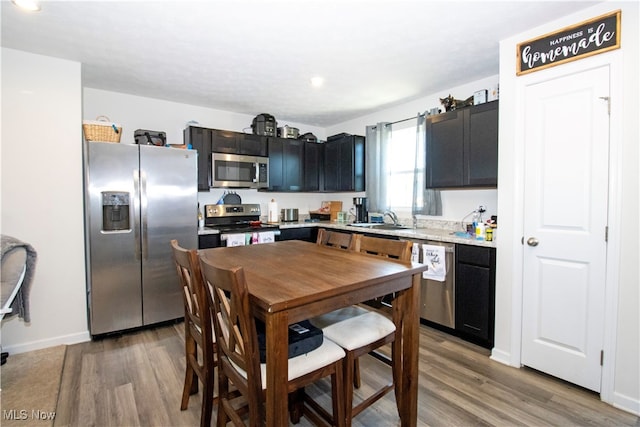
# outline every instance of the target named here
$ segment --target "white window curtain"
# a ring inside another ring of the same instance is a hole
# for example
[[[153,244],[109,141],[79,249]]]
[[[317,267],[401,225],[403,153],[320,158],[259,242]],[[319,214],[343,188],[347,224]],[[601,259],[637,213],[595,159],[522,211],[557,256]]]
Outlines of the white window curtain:
[[[426,189],[426,143],[425,139],[426,131],[426,115],[417,114],[416,125],[416,142],[413,190],[412,212],[413,216],[418,215],[442,216],[442,207],[441,194],[440,190],[430,189]]]
[[[391,141],[391,123],[381,122],[374,125],[366,127],[366,192],[368,200],[368,211],[373,212],[385,212],[388,208],[387,185],[388,183],[386,178],[389,174],[389,167],[386,154]]]

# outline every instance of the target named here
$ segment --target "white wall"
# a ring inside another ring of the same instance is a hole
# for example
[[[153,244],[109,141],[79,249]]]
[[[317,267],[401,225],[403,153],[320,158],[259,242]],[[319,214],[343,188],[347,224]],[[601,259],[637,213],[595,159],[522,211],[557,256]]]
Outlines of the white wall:
[[[198,122],[199,126],[240,132],[253,133],[250,127],[254,116],[178,103],[85,87],[83,91],[84,96],[83,119],[92,120],[101,115],[106,115],[113,121],[122,125],[123,129],[121,143],[134,143],[134,130],[141,129],[157,130],[166,132],[168,144],[183,144],[183,130],[189,120]],[[299,128],[301,133],[311,132],[320,139],[326,139],[325,129],[292,122],[286,122],[278,125],[288,124],[290,126]]]
[[[1,210],[1,232],[32,244],[38,254],[36,271],[30,294],[31,322],[27,323],[15,316],[2,322],[2,351],[18,352],[87,340],[89,336],[86,315],[85,288],[81,135],[81,68],[79,63],[56,59],[3,48],[2,53]]]
[[[515,74],[515,55],[517,43],[551,32],[618,9],[622,9],[621,49],[572,62],[571,65],[588,67],[601,62],[611,64],[611,140],[608,260],[605,336],[603,345],[605,356],[601,394],[602,399],[628,411],[640,414],[640,335],[639,254],[638,197],[640,190],[638,141],[640,137],[638,122],[640,115],[638,86],[640,41],[638,30],[640,21],[638,2],[606,2],[517,35],[501,42],[500,51],[501,64],[500,75],[501,104],[500,108],[499,195],[500,238],[497,242],[496,321],[495,345],[491,358],[516,366],[520,365],[522,286],[522,246],[520,242],[523,227],[522,180],[525,160],[522,151],[522,141],[518,130],[519,106],[522,100],[517,99],[518,79]]]
[[[498,74],[483,79],[467,83],[467,84],[451,88],[445,88],[435,94],[431,94],[401,105],[329,127],[326,131],[328,135],[344,132],[354,134],[365,135],[366,126],[375,124],[379,122],[393,122],[417,116],[418,113],[422,113],[433,108],[443,109],[438,98],[443,98],[450,94],[457,99],[466,99],[476,91],[483,89],[489,89],[497,84],[499,79]],[[442,201],[443,215],[436,217],[425,216],[424,218],[439,220],[459,221],[480,205],[484,205],[488,211],[484,214],[485,219],[497,214],[497,205],[498,191],[494,189],[475,189],[471,190],[442,190]]]

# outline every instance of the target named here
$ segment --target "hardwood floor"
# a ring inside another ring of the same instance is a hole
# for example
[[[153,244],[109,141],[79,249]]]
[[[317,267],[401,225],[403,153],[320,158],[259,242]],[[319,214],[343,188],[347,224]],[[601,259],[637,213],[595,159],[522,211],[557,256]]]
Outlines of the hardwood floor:
[[[422,325],[420,331],[420,363],[418,409],[418,426],[527,426],[603,426],[640,426],[639,418],[601,402],[596,394],[532,370],[511,368],[490,360],[489,351]],[[179,323],[68,347],[56,413],[55,426],[197,426],[199,422],[200,396],[191,396],[188,411],[179,411],[184,372],[183,324]],[[392,392],[356,418],[353,426],[379,426],[400,425]],[[363,357],[361,363],[363,385],[359,392],[366,393],[381,381],[386,381],[390,374],[388,367],[370,357]],[[326,406],[330,407],[330,383],[326,380],[307,390]],[[303,418],[299,425],[308,426],[308,421]]]

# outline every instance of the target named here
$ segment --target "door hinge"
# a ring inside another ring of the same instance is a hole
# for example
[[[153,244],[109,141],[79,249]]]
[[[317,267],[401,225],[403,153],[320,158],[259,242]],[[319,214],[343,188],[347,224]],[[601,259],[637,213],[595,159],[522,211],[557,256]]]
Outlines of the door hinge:
[[[605,242],[608,242],[608,226],[605,226]]]
[[[603,366],[604,352],[605,351],[601,350],[600,355],[600,366]]]
[[[611,105],[611,101],[609,96],[603,96],[598,98],[607,101],[608,115],[610,115]]]

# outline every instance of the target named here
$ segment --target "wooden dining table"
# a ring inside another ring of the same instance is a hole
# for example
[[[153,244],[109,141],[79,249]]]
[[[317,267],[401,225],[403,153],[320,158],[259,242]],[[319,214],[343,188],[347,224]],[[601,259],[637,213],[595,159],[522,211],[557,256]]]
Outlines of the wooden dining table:
[[[400,350],[401,374],[395,383],[395,395],[402,426],[417,426],[417,409],[419,326],[420,276],[427,266],[417,263],[405,263],[380,257],[346,251],[297,240],[291,240],[264,244],[199,250],[201,256],[224,268],[243,266],[246,276],[253,315],[266,323],[266,425],[271,426],[288,426],[288,398],[281,398],[287,395],[288,362],[288,325],[347,306],[392,293],[396,295],[393,303],[393,318],[396,328],[396,349]]]

